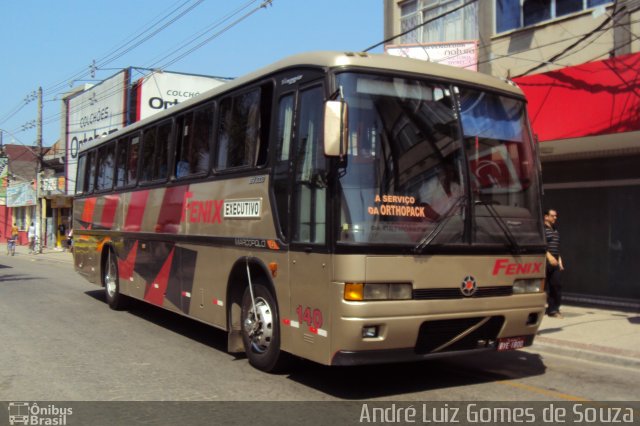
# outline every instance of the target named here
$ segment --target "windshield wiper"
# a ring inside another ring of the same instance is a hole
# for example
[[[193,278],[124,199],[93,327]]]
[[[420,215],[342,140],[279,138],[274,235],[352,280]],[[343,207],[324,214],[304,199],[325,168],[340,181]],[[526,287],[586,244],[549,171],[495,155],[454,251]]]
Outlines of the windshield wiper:
[[[416,253],[421,253],[424,248],[431,244],[444,228],[448,221],[452,218],[457,207],[466,200],[467,196],[463,195],[458,197],[450,208],[445,214],[445,216],[431,232],[423,237],[418,244],[414,247],[413,251]]]
[[[522,248],[518,244],[513,234],[508,227],[504,220],[500,215],[495,209],[491,203],[484,201],[480,200],[476,200],[474,205],[483,205],[487,210],[498,225],[507,239],[512,250],[512,254],[518,254],[523,252]]]

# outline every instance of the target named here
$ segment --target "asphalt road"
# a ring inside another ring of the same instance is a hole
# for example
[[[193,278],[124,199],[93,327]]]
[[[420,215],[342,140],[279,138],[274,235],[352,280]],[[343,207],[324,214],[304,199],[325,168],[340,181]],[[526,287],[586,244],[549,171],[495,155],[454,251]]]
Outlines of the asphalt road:
[[[104,301],[102,290],[77,275],[69,264],[53,262],[38,256],[5,257],[3,253],[0,260],[0,401],[40,400],[73,401],[431,401],[640,401],[640,371],[632,369],[569,359],[538,352],[535,346],[525,351],[467,356],[417,363],[347,368],[331,368],[300,360],[285,374],[271,375],[254,370],[243,357],[237,358],[225,352],[227,334],[211,327],[143,303],[135,303],[126,311],[111,311]]]

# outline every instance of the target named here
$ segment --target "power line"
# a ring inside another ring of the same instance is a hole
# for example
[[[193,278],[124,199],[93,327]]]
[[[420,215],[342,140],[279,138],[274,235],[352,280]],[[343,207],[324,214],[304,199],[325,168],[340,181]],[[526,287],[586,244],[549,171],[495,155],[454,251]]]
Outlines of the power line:
[[[537,45],[530,48],[506,55],[493,54],[498,57],[494,57],[483,61],[478,61],[478,65],[491,62],[500,59],[512,57],[517,57],[516,55],[571,40],[575,38],[580,38],[574,43],[565,49],[559,54],[548,60],[539,60],[528,58],[516,58],[520,60],[535,62],[539,64],[535,69],[538,69],[545,65],[554,64],[561,66],[566,66],[555,62],[559,59],[575,52],[571,52],[571,48],[578,45],[592,35],[599,32],[600,33],[596,39],[604,34],[604,32],[615,28],[622,27],[626,29],[627,24],[619,24],[613,23],[610,28],[604,28],[611,19],[626,7],[623,7],[617,10],[614,5],[614,13],[607,19],[587,34],[582,34],[555,41],[541,45]],[[383,41],[364,50],[365,52],[410,33],[427,24],[437,20],[466,6],[473,4],[477,0],[472,0],[453,9],[438,15],[399,34],[393,36]],[[510,40],[497,40],[499,41],[486,43],[479,46],[481,48],[487,48],[497,43],[505,42]],[[442,62],[460,56],[460,54],[455,54],[434,62]],[[588,44],[579,50],[582,50],[595,41],[595,39]],[[629,43],[625,43],[624,45],[616,46],[617,49]],[[629,23],[630,24],[640,22],[637,20]],[[631,33],[636,38],[635,34]]]
[[[151,22],[147,24],[138,32],[128,40],[116,47],[112,49],[92,64],[96,66],[103,67],[124,55],[148,40],[178,20],[203,2],[205,0],[195,0],[194,4],[190,6],[185,10],[179,12],[184,6],[194,0],[186,0],[178,6],[173,8],[158,19],[154,18]],[[62,89],[69,84],[69,81],[75,81],[83,79],[91,74],[92,65],[89,69],[85,68],[69,77],[55,84],[51,87],[46,88],[45,92],[56,92]],[[176,12],[178,16],[173,16]],[[157,26],[161,27],[154,30]],[[164,23],[168,19],[170,20]]]
[[[170,20],[143,38],[139,40],[129,47],[116,55],[114,55],[105,59],[96,65],[98,67],[113,62],[140,45],[150,39],[169,26],[177,21],[203,2],[205,0],[197,0],[197,2],[192,5],[188,8],[181,12]]]
[[[273,0],[266,0],[256,7],[240,17],[222,29],[206,39],[158,67],[148,67],[152,70],[164,70],[169,66],[189,55],[214,39],[218,37],[261,9],[267,7],[272,4]],[[259,0],[252,0],[224,17],[213,25],[207,27],[207,31],[220,25],[227,21],[248,7]],[[96,100],[99,101],[104,100],[120,92],[120,86],[111,91],[104,94]],[[157,61],[154,65],[158,64],[163,60],[168,59],[173,55],[180,52],[181,49],[176,49]],[[57,120],[61,117],[61,113],[58,113],[45,119],[45,123],[50,123]],[[191,43],[204,35],[203,31],[199,31],[192,39]],[[84,107],[82,103],[74,108],[79,108]],[[183,49],[186,45],[181,45]]]
[[[252,10],[227,26],[220,31],[180,55],[169,62],[161,65],[160,69],[164,69],[181,59],[192,53],[223,33],[227,31],[260,9],[265,7],[271,4],[273,0],[262,1],[259,7]],[[222,18],[219,22],[208,28],[215,28],[239,13],[241,11],[258,0],[252,0],[230,14]],[[180,52],[180,49],[176,49],[169,54],[164,56],[160,61],[156,62],[156,64],[162,60],[168,59],[172,55]],[[192,41],[196,40],[202,36],[202,32],[199,32]],[[47,122],[51,121],[51,117],[47,117]],[[108,95],[106,96],[102,96],[100,100],[105,99]],[[185,47],[184,43],[181,48]],[[57,114],[58,117],[61,114]]]
[[[172,48],[171,52],[165,54],[161,57],[155,57],[147,67],[150,68],[157,68],[160,63],[181,50],[190,45],[205,35],[212,30],[221,25],[248,7],[252,4],[257,2],[259,0],[250,0],[235,10],[226,15],[219,20],[215,22],[194,34],[179,43]]]
[[[161,69],[165,69],[171,65],[175,63],[194,52],[221,35],[226,32],[230,29],[246,19],[261,9],[268,7],[272,4],[273,0],[265,0],[257,7],[247,13],[231,23],[219,31],[188,50],[160,67]]]

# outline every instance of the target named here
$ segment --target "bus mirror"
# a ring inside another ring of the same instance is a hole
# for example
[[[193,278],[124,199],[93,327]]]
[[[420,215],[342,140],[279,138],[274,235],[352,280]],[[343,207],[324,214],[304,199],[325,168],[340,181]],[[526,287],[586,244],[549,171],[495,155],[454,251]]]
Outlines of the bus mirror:
[[[337,100],[331,100],[326,102],[325,106],[324,123],[324,151],[326,156],[341,156],[346,154],[347,140],[347,106],[346,102]]]

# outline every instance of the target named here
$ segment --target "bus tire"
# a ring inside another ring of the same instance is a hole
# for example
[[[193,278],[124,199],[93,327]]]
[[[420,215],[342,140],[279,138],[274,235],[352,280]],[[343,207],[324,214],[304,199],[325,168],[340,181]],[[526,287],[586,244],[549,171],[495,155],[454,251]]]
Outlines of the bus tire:
[[[257,314],[255,316],[249,286],[245,289],[242,301],[241,321],[242,327],[242,338],[246,355],[251,365],[260,370],[268,372],[275,372],[281,370],[285,364],[285,355],[280,348],[280,328],[276,300],[272,293],[264,282],[257,280],[253,284],[253,289]]]
[[[125,304],[125,297],[120,292],[117,259],[113,250],[109,248],[107,251],[102,274],[102,278],[105,291],[105,299],[111,309],[116,310],[122,310]]]

